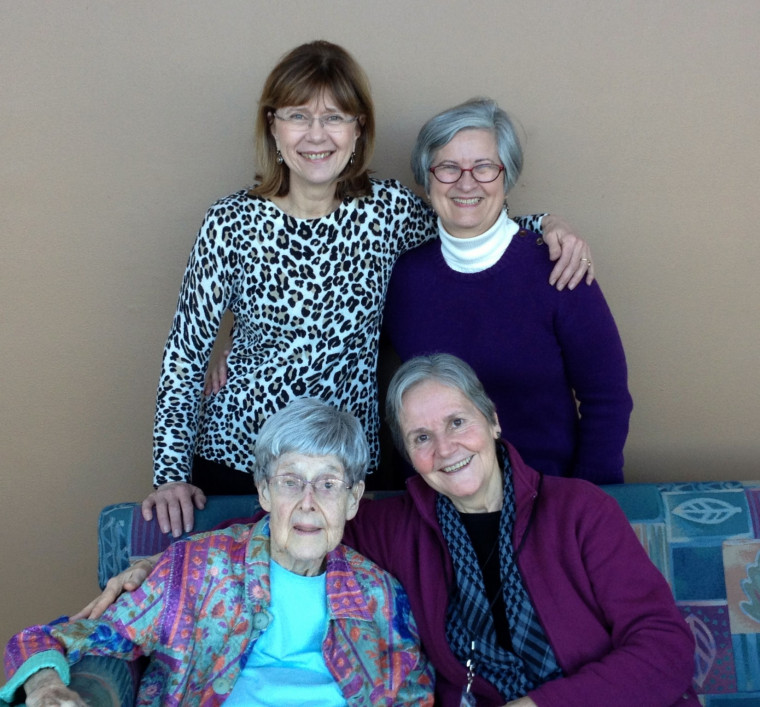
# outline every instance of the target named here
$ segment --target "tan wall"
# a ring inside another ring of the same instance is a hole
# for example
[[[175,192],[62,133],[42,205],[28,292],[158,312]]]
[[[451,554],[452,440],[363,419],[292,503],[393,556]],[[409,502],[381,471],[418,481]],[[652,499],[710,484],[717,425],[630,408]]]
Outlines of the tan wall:
[[[250,182],[252,176],[251,119],[262,79],[283,51],[315,37],[337,41],[356,54],[370,75],[379,112],[377,173],[409,180],[406,157],[420,123],[433,112],[480,93],[494,96],[524,125],[527,167],[510,201],[514,213],[546,209],[565,216],[592,243],[599,276],[627,346],[635,408],[627,453],[628,480],[757,478],[760,453],[758,255],[760,172],[760,3],[754,0],[439,1],[311,2],[244,0],[0,0],[0,278],[2,379],[0,504],[1,640],[28,624],[76,609],[95,592],[96,518],[103,504],[142,498],[150,488],[152,408],[160,358],[186,258],[204,210],[213,200]]]

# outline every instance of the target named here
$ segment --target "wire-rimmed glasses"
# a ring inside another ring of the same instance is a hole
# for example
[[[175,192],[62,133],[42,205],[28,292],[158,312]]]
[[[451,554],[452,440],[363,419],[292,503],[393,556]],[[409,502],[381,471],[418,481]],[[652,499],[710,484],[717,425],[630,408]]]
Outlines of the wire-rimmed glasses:
[[[304,494],[307,486],[311,486],[316,497],[324,501],[333,501],[339,499],[345,491],[352,487],[345,481],[334,477],[325,476],[309,481],[299,476],[290,474],[272,476],[268,481],[277,493],[286,498],[295,499],[301,498]]]
[[[273,114],[275,118],[287,124],[290,129],[300,132],[306,132],[311,128],[315,119],[318,120],[323,129],[329,132],[338,133],[342,132],[346,127],[357,121],[358,116],[348,116],[338,113],[331,113],[318,116],[314,116],[307,112],[303,111],[292,110],[281,114],[274,112]]]
[[[443,163],[428,169],[438,181],[445,184],[457,183],[465,172],[470,172],[474,180],[480,183],[489,183],[495,181],[504,169],[503,165],[492,163],[484,163],[478,164],[471,168],[462,168],[458,165],[451,163]]]

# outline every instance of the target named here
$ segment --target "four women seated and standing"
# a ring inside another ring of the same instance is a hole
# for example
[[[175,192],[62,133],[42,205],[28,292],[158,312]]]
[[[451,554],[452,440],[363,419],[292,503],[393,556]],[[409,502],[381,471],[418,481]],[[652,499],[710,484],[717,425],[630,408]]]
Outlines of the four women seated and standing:
[[[386,416],[396,444],[417,471],[403,495],[362,502],[356,515],[346,526],[343,541],[394,575],[405,587],[424,649],[436,670],[435,703],[442,706],[585,707],[663,707],[700,704],[691,687],[694,663],[694,640],[675,604],[669,585],[651,562],[616,501],[596,486],[583,480],[544,475],[524,462],[516,449],[502,437],[501,418],[470,365],[450,354],[437,354],[408,360],[393,376],[386,399]],[[96,614],[126,586],[137,585],[146,571],[144,565],[119,575],[94,605]]]
[[[524,161],[519,141],[508,115],[490,99],[474,99],[438,114],[422,126],[410,160],[416,181],[424,188],[438,217],[438,238],[403,254],[394,267],[386,299],[384,322],[392,346],[403,361],[425,353],[447,352],[461,357],[473,367],[496,404],[504,433],[530,465],[547,475],[581,477],[598,484],[623,482],[623,452],[633,403],[627,387],[627,367],[620,336],[598,284],[568,292],[545,287],[551,267],[541,236],[512,221],[507,214],[504,196],[517,181]]]
[[[102,618],[32,627],[14,637],[6,650],[5,665],[9,682],[0,691],[0,698],[11,701],[20,688],[26,689],[27,706],[85,705],[67,686],[70,663],[87,654],[108,655],[129,659],[152,656],[140,685],[139,704],[166,707],[170,705],[326,705],[433,705],[433,672],[420,647],[407,596],[396,580],[353,550],[340,544],[345,522],[356,514],[369,461],[369,447],[358,419],[314,398],[293,401],[264,424],[257,439],[254,476],[262,507],[269,512],[256,523],[198,535],[170,546],[140,590],[124,595]]]
[[[145,565],[120,575],[87,613],[96,614],[124,588],[133,589],[102,616],[25,630],[11,641],[5,655],[9,681],[0,695],[7,698],[24,686],[30,704],[82,704],[65,685],[68,663],[87,653],[122,657],[153,656],[141,685],[141,704],[225,704],[418,705],[432,702],[434,665],[436,705],[520,706],[698,705],[691,686],[694,645],[665,580],[649,560],[616,501],[592,484],[622,481],[622,455],[631,407],[623,345],[598,285],[567,294],[546,286],[552,266],[538,234],[508,219],[503,197],[519,176],[523,156],[511,122],[492,100],[476,99],[439,114],[423,127],[413,153],[413,170],[437,213],[439,239],[410,251],[396,263],[385,303],[385,323],[403,363],[392,379],[386,398],[386,416],[396,445],[416,470],[403,495],[359,504],[371,453],[357,418],[303,395],[316,395],[355,412],[364,421],[376,452],[374,366],[383,293],[396,257],[434,235],[425,206],[402,186],[368,178],[374,126],[366,78],[350,56],[334,45],[313,42],[289,53],[269,77],[262,98],[256,131],[268,176],[255,189],[223,199],[209,212],[191,256],[167,347],[156,406],[156,490],[143,504],[146,518],[156,514],[164,532],[191,528],[193,506],[203,507],[204,491],[189,483],[192,452],[199,452],[192,478],[213,481],[237,468],[236,486],[251,469],[250,444],[255,441],[254,475],[265,517],[176,543],[159,558],[144,585]],[[202,377],[220,318],[228,305],[237,317],[229,388],[197,416]],[[293,260],[313,248],[326,274],[340,261],[362,311],[352,313],[329,277],[317,288],[315,273]],[[295,322],[284,283],[296,289],[303,310],[350,323],[351,347],[311,316]],[[256,278],[241,264],[253,242]],[[253,241],[245,224],[262,220],[264,230]],[[397,217],[375,229],[387,208]],[[218,290],[212,307],[196,306]]]

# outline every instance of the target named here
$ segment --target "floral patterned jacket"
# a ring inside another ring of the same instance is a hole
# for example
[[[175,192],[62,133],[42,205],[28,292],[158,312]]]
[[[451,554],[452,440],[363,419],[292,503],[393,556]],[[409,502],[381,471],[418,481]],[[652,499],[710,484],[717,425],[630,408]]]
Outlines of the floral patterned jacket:
[[[213,706],[222,704],[229,695],[256,640],[270,624],[269,531],[268,516],[253,525],[236,525],[227,529],[198,535],[170,546],[141,588],[123,596],[100,619],[31,627],[13,637],[6,648],[5,667],[9,682],[0,691],[0,698],[9,700],[31,674],[44,667],[55,668],[66,683],[69,679],[68,666],[86,654],[114,656],[127,659],[152,655],[140,685],[138,704],[160,706],[181,705]],[[348,547],[340,545],[327,556],[328,627],[322,644],[325,661],[349,705],[433,705],[433,670],[420,650],[419,638],[406,593],[393,577]]]

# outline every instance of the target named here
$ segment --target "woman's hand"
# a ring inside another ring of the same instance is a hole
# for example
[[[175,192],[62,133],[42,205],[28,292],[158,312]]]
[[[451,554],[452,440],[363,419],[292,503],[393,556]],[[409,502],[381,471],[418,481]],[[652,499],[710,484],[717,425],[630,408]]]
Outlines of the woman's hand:
[[[75,692],[66,687],[55,670],[47,668],[34,673],[24,684],[26,695],[26,707],[88,707],[83,699]]]
[[[590,285],[594,279],[594,270],[589,246],[573,232],[572,228],[565,222],[556,216],[550,214],[543,217],[542,222],[543,240],[549,246],[550,260],[557,261],[550,275],[549,283],[562,291],[566,285],[571,291],[585,278],[586,284]]]
[[[102,593],[76,614],[70,617],[70,621],[81,619],[99,619],[107,608],[113,604],[120,595],[127,591],[134,591],[144,582],[157,563],[160,555],[156,555],[150,558],[142,558],[134,563],[128,568],[116,576],[109,579],[105,588]]]
[[[142,503],[142,514],[147,523],[153,519],[153,508],[155,507],[156,517],[162,532],[166,534],[171,531],[174,537],[179,537],[183,532],[191,532],[194,524],[194,507],[200,510],[205,507],[206,497],[202,490],[198,487],[185,482],[170,482],[160,486],[149,495]]]
[[[205,377],[204,391],[204,395],[208,396],[217,394],[221,388],[225,386],[227,382],[227,375],[228,371],[227,358],[231,350],[232,342],[232,331],[230,327],[220,331],[211,353]],[[227,334],[223,334],[222,331],[227,331]]]
[[[515,700],[506,703],[505,707],[537,707],[536,703],[529,697],[525,696]]]

